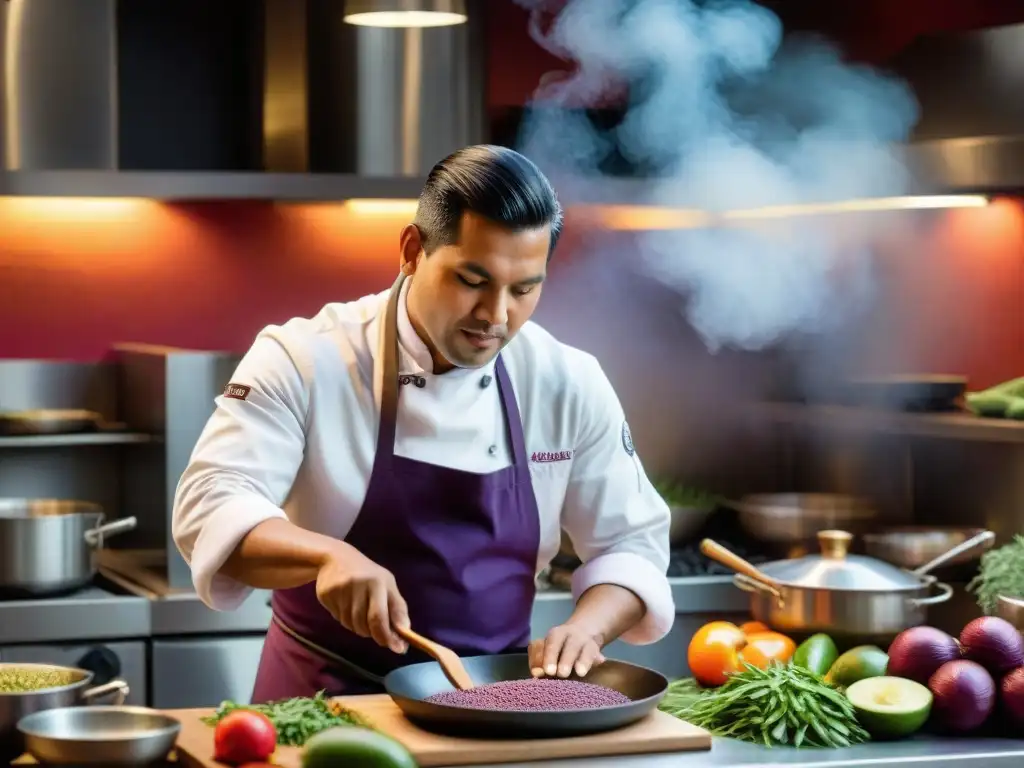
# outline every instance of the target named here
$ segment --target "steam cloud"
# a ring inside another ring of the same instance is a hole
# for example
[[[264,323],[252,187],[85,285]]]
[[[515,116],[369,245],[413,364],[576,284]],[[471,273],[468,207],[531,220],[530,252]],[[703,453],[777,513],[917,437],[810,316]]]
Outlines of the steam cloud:
[[[909,87],[870,69],[845,63],[834,49],[819,40],[784,41],[780,20],[770,11],[747,0],[700,2],[693,0],[570,0],[552,21],[546,0],[515,0],[531,11],[531,35],[547,50],[577,64],[574,71],[541,83],[519,146],[556,178],[605,176],[616,155],[656,178],[645,181],[643,202],[713,211],[902,194],[910,180],[895,146],[906,139],[917,118],[917,106]],[[711,350],[726,346],[749,350],[762,349],[794,332],[838,322],[870,287],[870,244],[862,227],[879,217],[858,217],[854,233],[837,226],[837,216],[776,219],[768,226],[724,226],[637,232],[638,263],[645,272],[683,296],[686,316]],[[628,109],[620,125],[601,129],[574,107],[593,103],[617,83],[628,93]]]

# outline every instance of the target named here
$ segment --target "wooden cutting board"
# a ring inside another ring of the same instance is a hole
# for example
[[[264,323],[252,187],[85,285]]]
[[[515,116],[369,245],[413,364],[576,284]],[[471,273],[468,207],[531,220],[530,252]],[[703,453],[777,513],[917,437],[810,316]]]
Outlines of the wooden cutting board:
[[[610,732],[583,737],[524,740],[488,740],[464,739],[432,734],[412,725],[387,694],[339,698],[343,706],[362,715],[379,730],[401,742],[413,755],[422,768],[521,762],[567,758],[705,750],[711,749],[711,737],[708,732],[661,712],[656,712],[636,724]],[[199,719],[210,714],[210,709],[171,710],[168,714],[181,720],[182,728],[177,744],[178,760],[190,768],[223,768],[213,758],[213,729]],[[275,755],[274,762],[283,768],[301,768],[301,749],[282,746]]]

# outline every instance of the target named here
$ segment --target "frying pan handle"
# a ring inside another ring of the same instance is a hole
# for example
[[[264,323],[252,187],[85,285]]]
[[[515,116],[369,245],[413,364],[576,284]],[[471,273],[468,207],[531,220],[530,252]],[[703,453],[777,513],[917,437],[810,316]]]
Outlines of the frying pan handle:
[[[768,594],[774,597],[779,608],[784,608],[785,601],[780,591],[768,585],[742,574],[736,574],[734,577],[734,584],[739,588],[747,592],[759,592]]]
[[[941,554],[912,572],[916,575],[921,576],[926,574],[956,557],[966,552],[987,547],[995,538],[993,531],[985,530]]]
[[[943,603],[950,599],[954,590],[950,585],[936,581],[935,586],[940,590],[940,594],[925,598],[912,598],[907,601],[914,607],[926,607]]]

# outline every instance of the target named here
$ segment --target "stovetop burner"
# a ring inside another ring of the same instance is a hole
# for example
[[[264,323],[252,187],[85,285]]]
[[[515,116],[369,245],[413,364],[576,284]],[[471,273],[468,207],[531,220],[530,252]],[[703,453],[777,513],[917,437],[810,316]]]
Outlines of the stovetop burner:
[[[672,578],[696,576],[733,575],[734,571],[708,558],[700,552],[700,542],[694,542],[681,548],[676,549],[671,552],[667,575]],[[755,565],[770,561],[771,557],[758,553],[754,549],[723,540],[715,539],[721,544],[734,553]]]

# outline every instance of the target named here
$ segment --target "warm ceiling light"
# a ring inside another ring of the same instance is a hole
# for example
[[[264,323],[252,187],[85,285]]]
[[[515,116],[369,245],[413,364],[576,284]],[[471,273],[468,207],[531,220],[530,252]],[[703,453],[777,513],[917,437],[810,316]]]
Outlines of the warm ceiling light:
[[[881,198],[870,198],[831,202],[772,206],[714,212],[691,209],[638,205],[604,205],[582,206],[584,214],[594,223],[603,228],[620,231],[638,231],[692,229],[749,221],[847,213],[984,207],[989,204],[989,198],[981,195],[928,195]]]
[[[346,0],[344,19],[346,23],[359,26],[390,28],[415,28],[449,26],[467,22],[465,0]]]
[[[419,201],[415,199],[351,199],[345,202],[345,207],[354,213],[361,215],[404,216],[414,217],[417,211]]]
[[[988,197],[976,195],[924,195],[881,198],[869,198],[830,202],[771,206],[742,210],[733,210],[721,212],[718,217],[722,219],[756,219],[855,212],[867,212],[901,210],[916,210],[979,207],[988,205]]]

